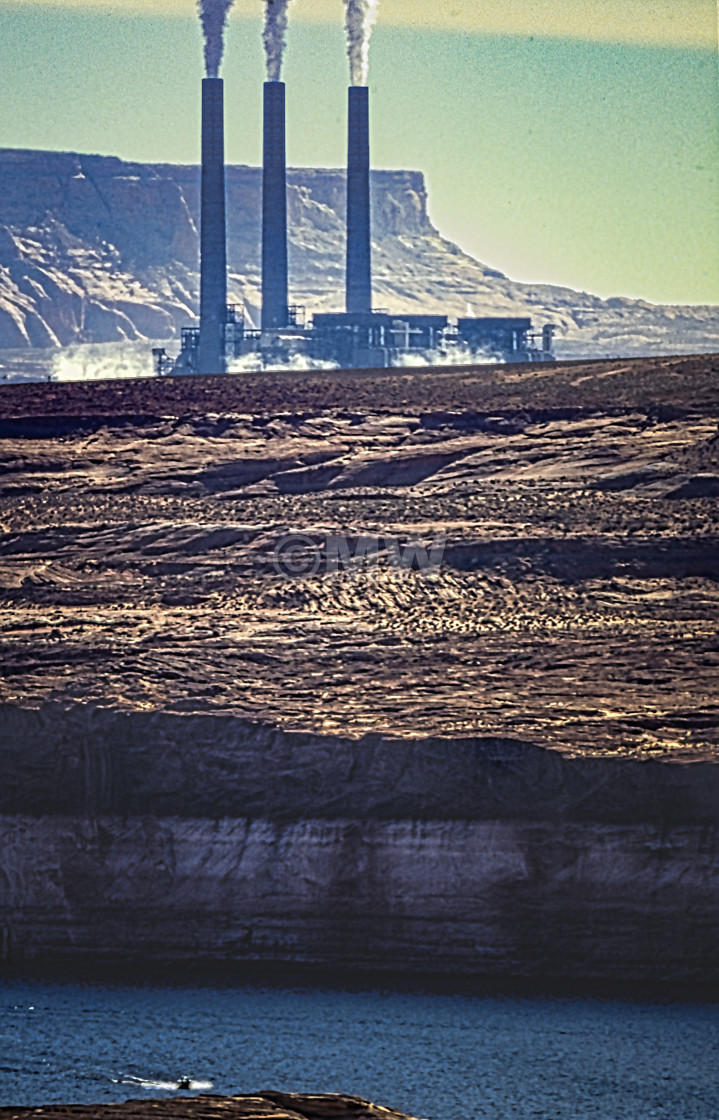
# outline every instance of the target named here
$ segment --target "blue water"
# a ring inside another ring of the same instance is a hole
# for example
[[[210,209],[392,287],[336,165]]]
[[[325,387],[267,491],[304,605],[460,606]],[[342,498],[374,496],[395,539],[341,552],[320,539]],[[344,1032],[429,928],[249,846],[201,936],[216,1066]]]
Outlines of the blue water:
[[[198,1089],[221,1093],[248,1093],[264,1088],[311,1092],[338,1091],[356,1094],[430,1120],[614,1120],[719,1120],[719,1009],[716,1005],[639,1003],[582,999],[486,997],[399,992],[245,987],[82,984],[8,981],[0,986],[0,1104],[119,1101],[134,1097],[171,1095],[177,1077],[189,1075]]]

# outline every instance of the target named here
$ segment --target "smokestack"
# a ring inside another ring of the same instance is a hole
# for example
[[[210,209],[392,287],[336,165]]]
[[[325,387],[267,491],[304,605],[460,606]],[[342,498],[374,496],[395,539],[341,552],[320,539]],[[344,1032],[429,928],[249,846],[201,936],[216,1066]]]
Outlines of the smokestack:
[[[346,309],[348,313],[370,313],[372,308],[371,263],[369,111],[369,92],[367,86],[351,86],[348,91],[348,155],[347,178],[347,248],[346,271]]]
[[[224,341],[227,299],[225,181],[224,160],[224,96],[222,79],[214,77],[202,80],[202,155],[201,190],[200,330],[198,357],[198,373],[225,373],[226,366]]]
[[[263,330],[287,326],[289,318],[288,303],[287,206],[286,182],[285,115],[285,84],[278,81],[269,81],[264,83],[263,199],[262,252],[262,313],[261,324]]]

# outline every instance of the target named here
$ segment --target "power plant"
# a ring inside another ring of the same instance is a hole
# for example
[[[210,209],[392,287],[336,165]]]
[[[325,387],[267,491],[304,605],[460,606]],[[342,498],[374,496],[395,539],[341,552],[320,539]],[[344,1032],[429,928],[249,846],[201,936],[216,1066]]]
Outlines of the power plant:
[[[348,91],[347,215],[346,284],[346,310],[348,314],[369,315],[372,311],[370,191],[369,92],[367,86],[351,86]]]
[[[278,81],[269,81],[264,84],[263,160],[262,233],[262,297],[261,324],[263,333],[289,326],[287,229],[286,156],[285,125],[285,84]]]
[[[183,328],[180,353],[174,360],[161,348],[153,350],[157,374],[225,373],[230,363],[252,353],[266,366],[287,364],[297,355],[343,368],[379,368],[411,363],[411,357],[448,360],[467,352],[511,362],[555,361],[551,324],[536,333],[529,318],[507,317],[467,317],[451,321],[448,315],[407,315],[372,309],[369,93],[367,85],[352,85],[348,91],[348,111],[345,312],[315,314],[304,324],[289,301],[285,101],[285,83],[274,79],[264,83],[261,261],[261,329],[246,326],[243,312],[227,302],[223,81],[217,77],[203,78],[200,261],[200,325]]]
[[[197,368],[200,373],[225,372],[226,360],[224,332],[227,298],[226,231],[224,139],[224,84],[221,78],[204,78],[202,84],[201,224],[200,281],[200,325],[197,352]]]

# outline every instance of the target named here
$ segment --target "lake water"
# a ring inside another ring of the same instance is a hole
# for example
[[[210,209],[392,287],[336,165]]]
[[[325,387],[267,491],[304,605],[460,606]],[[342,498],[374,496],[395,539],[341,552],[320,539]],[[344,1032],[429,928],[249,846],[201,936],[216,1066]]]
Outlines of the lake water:
[[[719,1006],[589,999],[489,997],[414,992],[196,985],[48,983],[11,980],[0,985],[0,1103],[105,1102],[171,1094],[178,1076],[191,1076],[197,1090],[233,1094],[272,1088],[290,1091],[347,1091],[431,1120],[643,1120],[719,1120]]]

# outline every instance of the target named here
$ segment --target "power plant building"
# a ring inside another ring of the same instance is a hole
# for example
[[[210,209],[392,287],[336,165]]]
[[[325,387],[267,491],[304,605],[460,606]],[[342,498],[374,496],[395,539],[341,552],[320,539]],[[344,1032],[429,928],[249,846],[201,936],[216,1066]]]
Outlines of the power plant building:
[[[308,326],[301,323],[289,302],[285,84],[277,80],[264,83],[261,260],[261,329],[246,330],[243,311],[227,304],[223,81],[218,78],[205,78],[202,84],[202,112],[200,326],[183,328],[181,352],[173,361],[163,349],[153,351],[157,373],[225,373],[228,361],[255,352],[266,365],[283,364],[297,354],[344,368],[388,367],[416,355],[442,355],[445,363],[468,352],[512,362],[553,361],[552,325],[534,333],[529,317],[465,317],[451,324],[448,315],[390,313],[373,309],[371,246],[371,182],[369,92],[366,86],[353,86],[348,89],[346,272],[345,312],[315,314]]]

